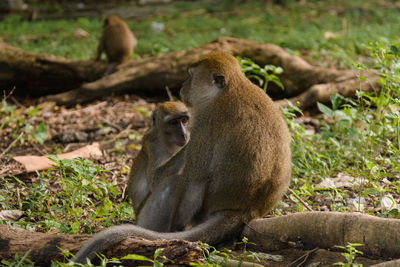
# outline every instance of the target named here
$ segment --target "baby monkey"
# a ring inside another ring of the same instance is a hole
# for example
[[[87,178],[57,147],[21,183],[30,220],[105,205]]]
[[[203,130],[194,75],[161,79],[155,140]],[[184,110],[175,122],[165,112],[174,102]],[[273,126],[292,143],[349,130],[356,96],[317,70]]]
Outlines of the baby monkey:
[[[140,219],[140,211],[151,193],[151,172],[166,162],[185,146],[189,140],[190,136],[189,129],[189,111],[183,103],[179,102],[168,101],[157,105],[152,115],[152,122],[148,131],[144,134],[142,142],[142,148],[133,163],[129,177],[127,192],[133,204],[137,219]]]

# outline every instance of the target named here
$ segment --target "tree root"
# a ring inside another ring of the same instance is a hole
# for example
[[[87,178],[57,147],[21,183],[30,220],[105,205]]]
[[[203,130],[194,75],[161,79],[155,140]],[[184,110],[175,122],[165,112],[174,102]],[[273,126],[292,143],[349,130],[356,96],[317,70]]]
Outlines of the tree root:
[[[0,42],[0,87],[5,88],[17,87],[16,93],[43,96],[42,101],[53,101],[61,105],[71,105],[87,102],[110,94],[131,92],[141,95],[153,96],[157,95],[166,97],[165,86],[171,89],[172,93],[177,93],[182,83],[187,77],[186,70],[189,65],[211,51],[218,50],[229,52],[236,56],[249,58],[261,66],[269,64],[283,67],[284,71],[280,78],[285,87],[284,91],[277,87],[268,88],[268,93],[276,100],[287,98],[293,103],[304,109],[315,105],[317,101],[327,103],[331,94],[337,92],[352,98],[357,90],[369,91],[374,90],[379,90],[377,73],[363,71],[361,75],[367,78],[366,81],[358,79],[358,72],[353,70],[328,69],[311,65],[300,57],[290,55],[283,49],[275,45],[234,38],[222,38],[192,50],[174,52],[154,57],[137,60],[131,60],[117,67],[117,71],[105,77],[101,77],[107,67],[107,63],[90,60],[75,61],[43,54],[35,54],[17,49]],[[277,103],[284,106],[288,103],[282,100]]]
[[[305,212],[272,218],[252,220],[244,229],[243,235],[256,244],[261,247],[263,251],[270,251],[279,250],[295,246],[308,249],[317,247],[335,249],[335,246],[345,246],[349,243],[360,243],[364,245],[356,248],[368,255],[376,256],[386,258],[400,258],[400,220],[380,218],[368,215],[353,213],[325,212]]]

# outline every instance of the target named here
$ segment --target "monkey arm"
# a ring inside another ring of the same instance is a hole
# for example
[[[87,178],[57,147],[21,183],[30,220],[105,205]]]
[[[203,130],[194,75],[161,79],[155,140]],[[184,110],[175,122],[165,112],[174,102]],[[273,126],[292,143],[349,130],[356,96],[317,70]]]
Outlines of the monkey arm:
[[[213,245],[220,243],[232,237],[232,233],[239,235],[243,225],[243,219],[241,216],[241,211],[226,210],[218,212],[210,216],[202,223],[187,231],[168,233],[162,233],[156,232],[132,225],[121,225],[111,227],[97,234],[92,238],[81,248],[72,261],[76,263],[85,263],[87,258],[92,259],[99,253],[130,237],[142,237],[150,240],[161,239],[181,239],[195,242],[199,240],[203,242]]]
[[[147,177],[147,181],[149,185],[152,192],[154,191],[160,181],[166,177],[167,177],[178,174],[183,170],[184,164],[184,153],[186,149],[185,148],[187,147],[184,147],[166,162],[157,168],[148,170],[149,174]]]

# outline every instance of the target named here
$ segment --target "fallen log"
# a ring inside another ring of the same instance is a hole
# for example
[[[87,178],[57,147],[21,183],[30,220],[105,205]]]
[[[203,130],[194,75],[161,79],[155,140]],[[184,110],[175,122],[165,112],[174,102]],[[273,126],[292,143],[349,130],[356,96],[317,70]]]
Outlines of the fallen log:
[[[106,62],[97,62],[90,60],[74,60],[62,58],[47,54],[38,54],[21,50],[0,41],[0,86],[1,90],[10,90],[14,87],[16,87],[15,93],[20,95],[35,96],[41,96],[53,93],[53,94],[73,89],[78,87],[82,84],[99,79],[107,67]]]
[[[330,250],[338,250],[335,246],[339,245],[344,246],[349,243],[361,243],[365,245],[356,249],[364,252],[364,256],[358,256],[356,262],[371,266],[388,259],[399,258],[400,253],[398,245],[400,220],[379,218],[362,214],[350,213],[322,212],[306,212],[271,218],[254,220],[245,227],[243,234],[248,238],[248,247],[253,241],[256,245],[257,251],[275,251],[284,255],[281,262],[265,262],[266,266],[286,266],[297,259],[302,254],[313,251],[317,254],[306,261],[310,263],[332,264],[342,260],[341,252],[335,252]],[[83,235],[48,234],[28,231],[20,228],[4,225],[0,225],[0,260],[13,260],[16,253],[21,256],[29,251],[28,258],[41,266],[49,266],[51,261],[65,261],[61,248],[75,254],[91,235]],[[166,256],[170,261],[158,260],[166,264],[181,265],[187,265],[191,262],[200,263],[205,253],[197,243],[178,240],[156,240],[152,241],[139,238],[129,238],[103,253],[108,258],[115,257],[119,258],[129,254],[138,254],[152,259],[156,249],[164,248],[162,255]],[[383,266],[397,266],[398,261],[386,262]],[[236,266],[238,261],[228,260],[228,266]],[[248,266],[259,266],[256,264],[243,262]],[[124,266],[128,266],[134,262],[124,262]],[[366,258],[373,256],[373,259]],[[320,248],[311,250],[311,248]]]
[[[182,83],[187,77],[186,68],[193,62],[213,50],[223,50],[237,56],[249,58],[261,66],[270,64],[282,67],[284,71],[280,78],[285,87],[284,91],[277,87],[268,88],[268,93],[276,100],[287,98],[302,108],[313,106],[318,101],[325,103],[329,101],[329,96],[333,93],[340,93],[350,98],[355,95],[356,90],[379,90],[377,74],[370,72],[360,73],[368,79],[359,81],[357,71],[352,70],[330,69],[314,66],[297,56],[292,56],[279,46],[234,38],[222,38],[203,46],[190,50],[169,53],[154,57],[137,60],[131,60],[117,67],[117,71],[105,77],[101,77],[107,67],[107,63],[88,60],[84,61],[75,61],[42,54],[29,53],[0,42],[0,73],[0,84],[1,88],[8,88],[17,87],[16,93],[27,92],[33,95],[41,95],[54,94],[43,98],[43,101],[53,101],[63,105],[71,105],[90,101],[106,95],[129,92],[146,96],[166,95],[164,87],[168,86],[173,93],[177,93]],[[282,105],[286,105],[286,101],[278,101]]]
[[[0,225],[0,259],[5,260],[13,260],[17,252],[20,257],[29,251],[28,258],[38,266],[50,266],[51,261],[65,261],[61,248],[75,254],[80,248],[91,236],[87,235],[45,234],[47,233],[33,232],[16,227]],[[156,240],[152,241],[139,238],[129,238],[103,253],[107,258],[120,257],[130,254],[138,254],[153,259],[155,250],[159,248],[165,248],[161,255],[170,260],[157,259],[161,262],[187,265],[191,262],[198,263],[203,256],[203,251],[197,243],[180,240]],[[134,262],[126,262],[126,265],[124,261],[124,266],[128,266]]]
[[[249,239],[249,242],[254,242],[264,251],[273,251],[293,247],[293,243],[300,248],[316,248],[335,249],[335,246],[345,246],[349,243],[359,243],[364,245],[356,248],[366,255],[382,257],[387,259],[394,258],[400,258],[400,248],[399,244],[400,236],[400,220],[381,218],[363,214],[355,213],[327,212],[305,212],[264,219],[253,220],[244,228],[243,235]]]

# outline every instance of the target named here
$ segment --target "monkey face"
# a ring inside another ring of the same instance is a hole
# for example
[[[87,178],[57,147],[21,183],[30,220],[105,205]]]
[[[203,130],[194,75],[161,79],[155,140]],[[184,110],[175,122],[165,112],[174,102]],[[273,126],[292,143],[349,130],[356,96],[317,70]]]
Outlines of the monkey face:
[[[165,131],[165,137],[166,135],[168,141],[173,145],[179,146],[183,146],[186,145],[190,138],[190,134],[188,128],[189,116],[187,115],[180,115],[182,116],[171,118],[166,121],[166,126],[164,127]]]
[[[183,84],[180,91],[181,97],[184,103],[189,106],[197,105],[199,106],[206,105],[222,92],[225,87],[225,83],[224,76],[222,75],[211,72],[204,64],[199,64],[195,66],[192,66],[188,69],[189,77]]]

